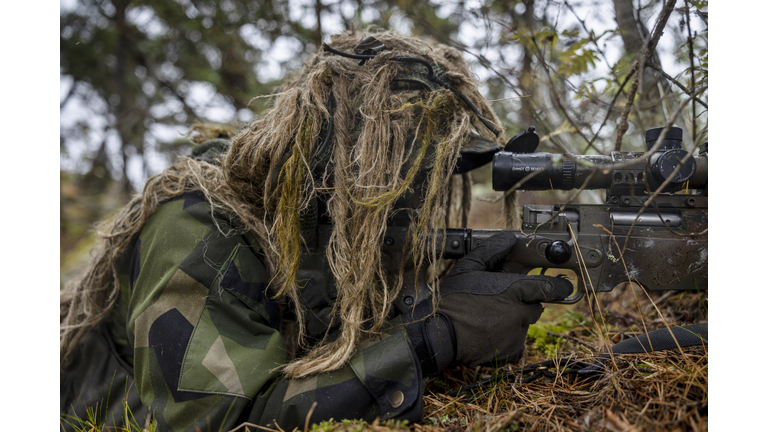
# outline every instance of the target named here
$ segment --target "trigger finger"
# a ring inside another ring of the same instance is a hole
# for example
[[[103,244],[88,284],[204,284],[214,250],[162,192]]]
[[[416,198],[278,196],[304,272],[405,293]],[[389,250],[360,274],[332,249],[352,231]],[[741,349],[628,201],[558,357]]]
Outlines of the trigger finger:
[[[521,301],[525,303],[558,301],[566,298],[573,292],[573,286],[567,279],[547,276],[525,276],[512,284],[511,288],[515,289],[519,293]]]

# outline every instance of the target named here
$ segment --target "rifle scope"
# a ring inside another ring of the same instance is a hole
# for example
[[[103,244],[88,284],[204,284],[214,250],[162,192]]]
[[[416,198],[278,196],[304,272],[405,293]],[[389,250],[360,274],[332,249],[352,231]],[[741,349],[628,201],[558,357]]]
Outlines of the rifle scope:
[[[663,192],[672,192],[683,189],[705,189],[707,185],[707,161],[706,150],[702,149],[699,155],[689,157],[685,163],[680,163],[689,153],[682,148],[682,129],[671,126],[662,145],[647,160],[643,159],[646,153],[642,152],[612,152],[609,156],[601,155],[584,155],[569,159],[565,155],[539,152],[522,153],[507,151],[511,145],[494,155],[492,181],[493,189],[497,191],[506,191],[533,173],[518,189],[525,190],[548,190],[552,189],[569,190],[585,186],[585,189],[609,189],[609,195],[618,195],[641,194],[646,191],[653,192],[667,179],[673,177]],[[663,127],[646,130],[646,146],[649,151],[655,144]],[[637,163],[626,164],[637,158]],[[615,168],[618,163],[626,166]],[[673,172],[680,165],[678,172]]]

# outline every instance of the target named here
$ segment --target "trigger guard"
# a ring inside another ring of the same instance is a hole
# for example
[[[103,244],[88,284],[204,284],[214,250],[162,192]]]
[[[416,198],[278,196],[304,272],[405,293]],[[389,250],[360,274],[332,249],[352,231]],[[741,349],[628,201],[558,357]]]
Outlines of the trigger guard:
[[[546,301],[541,303],[562,304],[574,304],[578,302],[583,298],[586,293],[581,284],[577,284],[577,289],[575,294],[566,298],[562,300],[552,301]]]

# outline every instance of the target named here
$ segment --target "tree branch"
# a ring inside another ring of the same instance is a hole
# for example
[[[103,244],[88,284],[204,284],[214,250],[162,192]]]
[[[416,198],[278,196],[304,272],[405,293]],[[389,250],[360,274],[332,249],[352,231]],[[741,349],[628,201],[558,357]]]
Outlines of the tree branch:
[[[666,0],[661,13],[654,26],[654,30],[650,36],[650,41],[644,42],[643,47],[638,54],[634,63],[633,68],[636,72],[634,81],[629,93],[627,103],[620,121],[615,146],[615,151],[620,151],[622,138],[628,127],[628,117],[643,74],[645,63],[647,62],[649,54],[654,50],[670,16],[674,8],[675,0]]]
[[[646,64],[646,66],[649,66],[654,69],[661,73],[665,78],[680,88],[686,95],[691,96],[691,91],[673,77],[667,74],[660,66],[653,62],[649,60]],[[693,99],[706,108],[708,108],[708,104],[704,102],[697,97]]]
[[[60,103],[60,110],[65,106],[70,99],[75,93],[80,81],[76,80],[73,79],[73,84],[72,86],[65,97]]]
[[[689,56],[691,68],[690,74],[691,72],[690,94],[695,95],[695,67],[694,63],[693,40],[691,33],[689,4],[687,0],[685,0],[685,4],[686,20],[688,36]],[[692,108],[692,136],[693,142],[696,142],[696,113],[695,100],[691,102]]]
[[[592,145],[591,140],[587,138],[581,130],[582,126],[578,125],[571,117],[562,103],[559,97],[555,91],[555,85],[549,72],[546,66],[546,61],[535,40],[535,35],[533,32],[533,28],[529,26],[531,34],[531,43],[535,50],[536,56],[543,65],[542,69],[544,70],[550,85],[549,88],[551,93],[554,98],[557,105],[569,123],[574,126],[577,132],[589,146],[587,148],[591,147],[596,150]]]

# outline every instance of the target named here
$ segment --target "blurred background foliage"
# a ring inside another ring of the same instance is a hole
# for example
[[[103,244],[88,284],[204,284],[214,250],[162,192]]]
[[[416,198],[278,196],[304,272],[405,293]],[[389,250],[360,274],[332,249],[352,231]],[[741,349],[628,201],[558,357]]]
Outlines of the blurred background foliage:
[[[667,124],[677,111],[680,115],[672,122],[684,129],[684,145],[691,149],[707,139],[708,27],[708,0],[508,0],[504,1],[304,0],[62,0],[60,15],[60,238],[62,283],[86,260],[94,239],[87,234],[93,224],[119,207],[141,188],[146,178],[161,171],[178,155],[187,155],[194,144],[187,137],[194,123],[244,124],[268,107],[270,98],[254,98],[272,93],[288,71],[299,69],[304,56],[317,50],[330,35],[346,29],[376,27],[426,37],[459,48],[482,84],[482,91],[504,123],[508,138],[533,124],[543,139],[539,151],[605,154],[613,150],[644,150],[643,130]],[[490,168],[474,172],[477,215],[472,224],[491,228],[502,220],[492,200],[499,196],[488,187]],[[686,103],[692,92],[697,92],[696,103]],[[600,199],[593,193],[581,197],[587,201]],[[522,204],[534,199],[523,194]],[[553,192],[551,200],[563,199]]]

